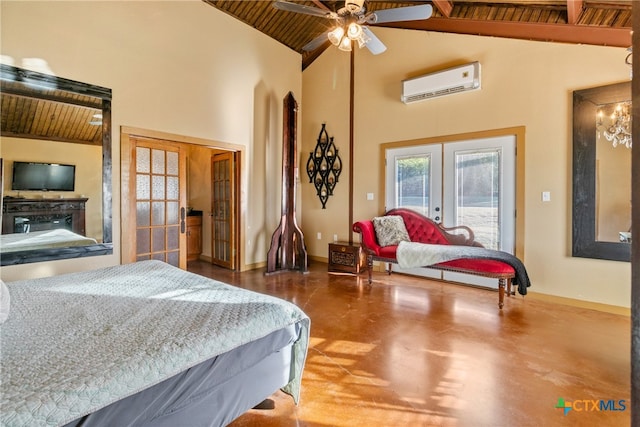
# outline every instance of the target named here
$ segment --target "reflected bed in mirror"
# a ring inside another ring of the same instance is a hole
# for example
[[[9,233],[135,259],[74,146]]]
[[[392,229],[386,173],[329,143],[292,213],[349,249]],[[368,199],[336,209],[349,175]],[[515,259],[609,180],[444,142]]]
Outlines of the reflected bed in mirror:
[[[111,157],[111,89],[0,64],[2,120],[1,126],[2,144],[2,232],[0,236],[0,266],[112,254]]]
[[[572,256],[620,261],[631,261],[631,115],[631,82],[624,82],[610,85],[575,91],[573,95],[573,229]]]

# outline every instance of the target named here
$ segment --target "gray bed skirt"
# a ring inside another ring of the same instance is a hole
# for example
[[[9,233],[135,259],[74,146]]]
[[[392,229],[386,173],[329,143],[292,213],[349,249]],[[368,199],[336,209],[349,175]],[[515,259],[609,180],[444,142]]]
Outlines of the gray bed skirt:
[[[293,325],[206,361],[158,384],[65,425],[64,427],[104,427],[147,426],[151,427],[204,426],[224,426],[228,424],[290,381],[292,344],[298,339],[300,331],[299,325]]]

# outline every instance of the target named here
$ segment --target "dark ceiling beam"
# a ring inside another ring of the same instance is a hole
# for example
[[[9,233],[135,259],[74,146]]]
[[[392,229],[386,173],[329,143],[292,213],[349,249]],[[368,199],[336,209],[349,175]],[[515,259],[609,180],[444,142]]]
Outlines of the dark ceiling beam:
[[[567,0],[567,23],[571,25],[577,24],[584,10],[583,5],[583,0]]]
[[[432,0],[433,4],[440,13],[441,14],[445,17],[450,17],[450,15],[453,9],[453,4],[448,0]]]
[[[476,35],[500,37],[551,42],[557,42],[622,47],[631,47],[631,28],[622,28],[600,27],[581,25],[567,25],[497,21],[485,21],[461,19],[437,18],[433,17],[427,20],[380,24],[375,26],[384,27]]]

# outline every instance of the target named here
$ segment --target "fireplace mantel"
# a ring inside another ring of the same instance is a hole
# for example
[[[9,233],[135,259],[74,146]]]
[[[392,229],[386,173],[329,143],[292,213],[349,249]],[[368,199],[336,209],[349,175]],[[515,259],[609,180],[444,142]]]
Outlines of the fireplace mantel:
[[[58,228],[66,228],[80,235],[85,235],[85,206],[88,198],[58,198],[54,199],[34,198],[29,199],[25,198],[18,198],[4,197],[3,202],[2,229],[2,234],[9,234],[17,232],[16,226],[23,221],[16,221],[16,219],[27,219],[30,225],[30,231],[37,231]]]

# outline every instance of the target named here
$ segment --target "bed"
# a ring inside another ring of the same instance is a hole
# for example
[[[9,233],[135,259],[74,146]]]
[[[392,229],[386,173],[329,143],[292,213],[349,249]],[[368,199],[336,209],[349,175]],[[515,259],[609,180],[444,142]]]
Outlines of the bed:
[[[83,236],[66,229],[54,229],[52,230],[38,231],[26,233],[15,233],[0,235],[0,253],[55,248],[94,245],[98,243],[95,239]]]
[[[2,391],[0,403],[0,425],[7,426],[212,426],[225,425],[281,388],[299,402],[301,377],[307,351],[310,321],[303,311],[287,301],[235,287],[178,269],[158,261],[144,261],[136,263],[46,278],[7,283],[11,304],[8,320],[0,326],[2,356],[0,360]]]

